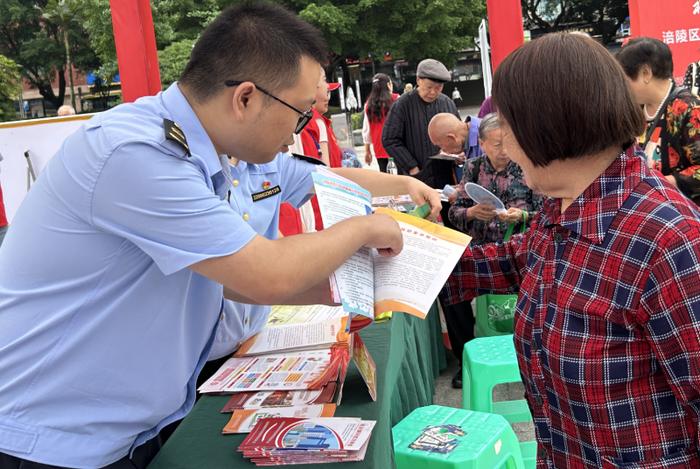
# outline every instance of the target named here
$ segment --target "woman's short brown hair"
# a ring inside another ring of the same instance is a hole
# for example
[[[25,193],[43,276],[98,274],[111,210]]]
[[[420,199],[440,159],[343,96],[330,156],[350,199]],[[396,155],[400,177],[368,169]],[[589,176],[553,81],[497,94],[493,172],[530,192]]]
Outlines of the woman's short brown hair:
[[[547,166],[551,161],[592,155],[613,146],[627,147],[643,131],[644,122],[640,107],[636,103],[626,81],[624,72],[613,56],[602,46],[592,39],[579,34],[551,33],[519,47],[501,63],[494,76],[493,95],[501,116],[512,130],[517,141],[529,159],[537,166]]]

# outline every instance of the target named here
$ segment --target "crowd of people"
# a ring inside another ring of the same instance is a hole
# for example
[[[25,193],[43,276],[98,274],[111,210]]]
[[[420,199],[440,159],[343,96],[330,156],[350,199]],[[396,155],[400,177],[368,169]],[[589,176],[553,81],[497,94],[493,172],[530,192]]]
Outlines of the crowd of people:
[[[328,82],[323,66],[328,52],[319,32],[287,9],[261,1],[229,7],[202,32],[181,79],[162,93],[98,114],[64,142],[18,210],[0,251],[0,468],[107,467],[111,469],[145,467],[159,448],[165,427],[187,415],[195,400],[195,384],[206,364],[227,356],[264,325],[271,304],[332,304],[327,277],[362,246],[389,256],[401,252],[403,239],[396,221],[382,214],[355,217],[325,228],[313,198],[311,175],[320,164],[368,189],[374,196],[410,194],[415,204],[430,204],[430,217],[473,237],[440,297],[455,358],[475,335],[471,299],[483,293],[518,293],[513,341],[538,440],[539,467],[700,467],[700,133],[700,102],[690,89],[674,84],[671,52],[663,42],[648,38],[633,39],[615,56],[583,34],[554,33],[525,44],[510,54],[494,73],[493,96],[484,102],[478,116],[460,116],[454,101],[442,93],[452,74],[441,62],[428,58],[418,64],[416,87],[396,95],[390,76],[376,73],[364,110],[363,137],[367,165],[376,158],[381,171],[343,168],[341,150],[327,114],[330,93],[340,85]],[[464,189],[467,182],[481,185],[503,202],[505,210],[471,200]],[[454,194],[442,202],[436,190],[454,186]],[[386,174],[389,157],[396,163],[399,175]],[[460,372],[452,386],[462,387]]]

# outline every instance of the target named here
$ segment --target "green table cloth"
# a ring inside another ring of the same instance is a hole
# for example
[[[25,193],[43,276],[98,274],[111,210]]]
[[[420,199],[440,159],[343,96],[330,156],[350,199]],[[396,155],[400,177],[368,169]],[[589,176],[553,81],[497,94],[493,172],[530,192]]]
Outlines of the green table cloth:
[[[426,319],[422,320],[405,314],[394,314],[391,321],[371,325],[360,333],[377,366],[378,395],[376,403],[371,401],[365,385],[354,364],[350,365],[345,383],[342,402],[336,412],[336,416],[355,417],[377,421],[364,462],[342,463],[340,467],[349,469],[360,468],[390,469],[394,467],[391,428],[415,408],[431,404],[433,398],[435,379],[446,366],[446,356],[442,342],[438,312],[435,304]],[[249,468],[256,467],[236,451],[245,435],[222,435],[221,431],[231,414],[221,414],[220,410],[228,400],[228,396],[203,396],[167,442],[150,465],[148,469],[216,469]],[[317,469],[324,468],[322,464],[293,466],[299,468]],[[336,463],[328,467],[339,467]]]

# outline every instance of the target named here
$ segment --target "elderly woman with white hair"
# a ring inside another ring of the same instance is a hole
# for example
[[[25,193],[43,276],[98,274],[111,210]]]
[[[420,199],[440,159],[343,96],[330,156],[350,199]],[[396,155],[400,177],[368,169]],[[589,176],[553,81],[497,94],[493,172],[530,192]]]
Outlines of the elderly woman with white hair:
[[[497,113],[492,113],[482,118],[479,128],[479,143],[484,153],[482,156],[470,159],[465,163],[462,181],[457,188],[457,196],[449,211],[449,219],[456,227],[473,237],[471,244],[476,245],[503,240],[508,224],[515,224],[517,228],[527,225],[541,207],[543,199],[526,186],[520,167],[510,159],[502,144],[502,131]],[[497,214],[493,206],[476,203],[468,197],[463,186],[469,182],[478,184],[490,191],[503,202],[507,210],[505,214]]]

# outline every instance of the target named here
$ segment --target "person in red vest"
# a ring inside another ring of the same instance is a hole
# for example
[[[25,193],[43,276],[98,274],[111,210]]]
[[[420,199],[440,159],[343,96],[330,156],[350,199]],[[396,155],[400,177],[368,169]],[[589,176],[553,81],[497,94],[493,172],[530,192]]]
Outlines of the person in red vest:
[[[317,90],[316,101],[313,107],[313,117],[302,133],[302,141],[306,156],[318,156],[326,165],[333,168],[342,167],[342,151],[337,142],[337,139],[333,131],[330,119],[325,116],[328,111],[330,92],[336,90],[340,87],[339,83],[327,83],[325,72],[321,70],[321,78]],[[317,154],[312,154],[315,150]]]
[[[302,149],[304,155],[320,159],[325,165],[333,168],[342,166],[342,151],[339,146],[331,125],[331,121],[323,115],[328,111],[330,92],[339,89],[339,83],[327,83],[325,71],[321,69],[319,82],[313,108],[313,118],[299,135]],[[306,226],[307,231],[319,231],[323,229],[323,225],[317,200],[315,196],[310,201],[313,208],[314,222],[314,227]]]
[[[294,151],[313,158],[320,159],[328,167],[342,167],[342,151],[338,144],[330,122],[323,114],[328,111],[330,92],[339,88],[339,83],[327,83],[325,71],[321,68],[315,99],[315,103],[313,107],[313,117],[295,141]],[[287,204],[282,204],[280,216],[280,229],[283,235],[287,236],[305,231],[319,231],[323,229],[323,225],[317,200],[315,196],[309,199],[313,210],[313,221],[308,217],[302,216],[299,210],[295,209]]]
[[[388,75],[381,73],[377,73],[373,78],[371,91],[365,106],[362,133],[365,146],[365,161],[367,165],[371,165],[373,158],[370,145],[372,145],[381,172],[386,172],[389,156],[382,144],[382,132],[385,120],[390,108],[400,95],[393,93],[393,83]]]

